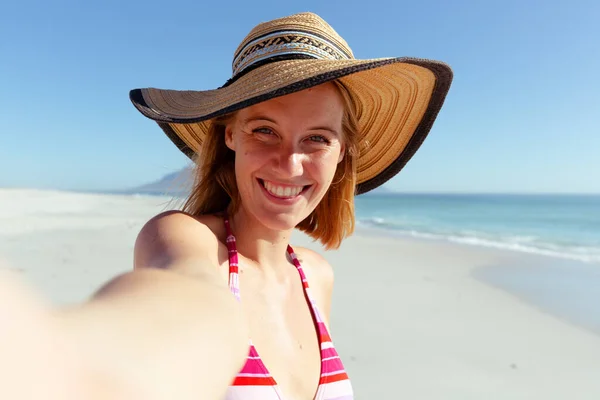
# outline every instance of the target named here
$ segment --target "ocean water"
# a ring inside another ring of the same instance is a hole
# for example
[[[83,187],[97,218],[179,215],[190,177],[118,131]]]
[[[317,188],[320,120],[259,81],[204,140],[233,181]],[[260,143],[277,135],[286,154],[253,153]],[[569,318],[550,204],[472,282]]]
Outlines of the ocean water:
[[[466,244],[491,247],[576,260],[600,265],[600,195],[520,195],[396,194],[367,194],[356,198],[357,225],[385,231],[392,234],[443,240]]]

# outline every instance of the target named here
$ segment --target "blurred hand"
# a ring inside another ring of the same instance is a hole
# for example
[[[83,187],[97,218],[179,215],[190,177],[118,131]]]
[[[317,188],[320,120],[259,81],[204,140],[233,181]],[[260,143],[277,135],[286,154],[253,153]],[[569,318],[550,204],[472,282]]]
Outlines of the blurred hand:
[[[82,399],[79,386],[83,382],[80,378],[83,370],[78,365],[74,354],[68,350],[68,345],[47,307],[35,293],[12,273],[8,272],[7,265],[0,260],[0,399],[40,399],[59,400]]]
[[[164,372],[171,364],[170,359],[178,360],[184,348],[173,346],[171,352],[155,352],[156,362],[160,368],[149,368],[141,372],[137,370],[133,371],[115,357],[122,348],[118,347],[115,354],[110,353],[110,346],[99,345],[103,336],[92,334],[92,340],[79,329],[82,325],[81,315],[64,308],[55,309],[14,273],[9,273],[9,268],[0,259],[0,399],[21,400],[130,400],[213,399],[222,389],[217,385],[198,386],[198,381],[191,382],[187,375],[182,380],[176,373],[157,380],[156,371]],[[245,355],[245,334],[236,334],[244,344],[240,346],[240,361]],[[118,322],[119,313],[103,320]],[[90,313],[86,316],[103,318],[102,313]],[[195,369],[185,370],[196,380]],[[205,347],[198,346],[196,350],[206,354]],[[182,362],[198,359],[183,356]],[[194,333],[197,329],[194,325],[184,325],[189,327]],[[194,364],[206,368],[210,368],[201,362]],[[187,382],[187,386],[178,384],[182,381]],[[106,334],[106,328],[99,335]],[[205,390],[204,396],[198,394]]]

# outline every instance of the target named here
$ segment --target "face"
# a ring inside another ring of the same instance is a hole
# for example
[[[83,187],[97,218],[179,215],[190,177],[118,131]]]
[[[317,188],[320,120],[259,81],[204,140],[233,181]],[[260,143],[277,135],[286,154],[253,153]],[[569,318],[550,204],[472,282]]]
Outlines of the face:
[[[260,103],[238,111],[226,128],[225,140],[228,147],[235,152],[235,170],[242,210],[267,227],[280,230],[291,229],[308,216],[316,207],[327,191],[333,179],[338,163],[342,160],[344,152],[342,125],[344,109],[343,101],[334,84],[329,83]]]

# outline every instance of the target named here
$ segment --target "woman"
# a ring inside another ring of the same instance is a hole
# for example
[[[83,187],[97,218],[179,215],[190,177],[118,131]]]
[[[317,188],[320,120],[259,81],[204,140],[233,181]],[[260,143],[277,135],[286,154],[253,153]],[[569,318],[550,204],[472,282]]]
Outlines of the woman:
[[[135,270],[109,282],[87,303],[70,310],[57,312],[61,339],[68,338],[67,349],[79,352],[72,359],[82,364],[79,390],[99,397],[219,399],[352,399],[352,386],[329,335],[329,313],[333,282],[332,268],[324,258],[311,250],[289,246],[290,235],[296,227],[319,241],[327,248],[336,248],[354,229],[353,196],[376,188],[395,175],[413,155],[429,131],[450,86],[452,72],[445,64],[428,60],[401,58],[355,60],[346,42],[317,14],[303,13],[263,23],[254,28],[235,51],[232,78],[221,88],[208,91],[132,90],[130,98],[140,113],[157,122],[177,147],[197,163],[196,183],[182,211],[159,214],[144,226],[135,245]]]

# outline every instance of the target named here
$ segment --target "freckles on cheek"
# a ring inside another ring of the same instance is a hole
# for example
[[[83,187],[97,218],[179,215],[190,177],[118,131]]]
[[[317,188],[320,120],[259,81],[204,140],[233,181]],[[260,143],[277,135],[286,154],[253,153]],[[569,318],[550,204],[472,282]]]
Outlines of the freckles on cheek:
[[[329,161],[323,160],[319,160],[321,161],[313,163],[314,170],[317,175],[321,177],[321,180],[328,184],[332,182],[334,177],[337,165]]]
[[[261,157],[261,154],[252,149],[245,149],[238,153],[239,157],[236,160],[237,167],[241,173],[246,173],[255,170],[261,164],[265,157]]]
[[[327,170],[331,169],[335,170],[337,168],[338,164],[338,158],[339,156],[333,152],[329,152],[318,159],[317,162],[318,163],[320,168]]]

